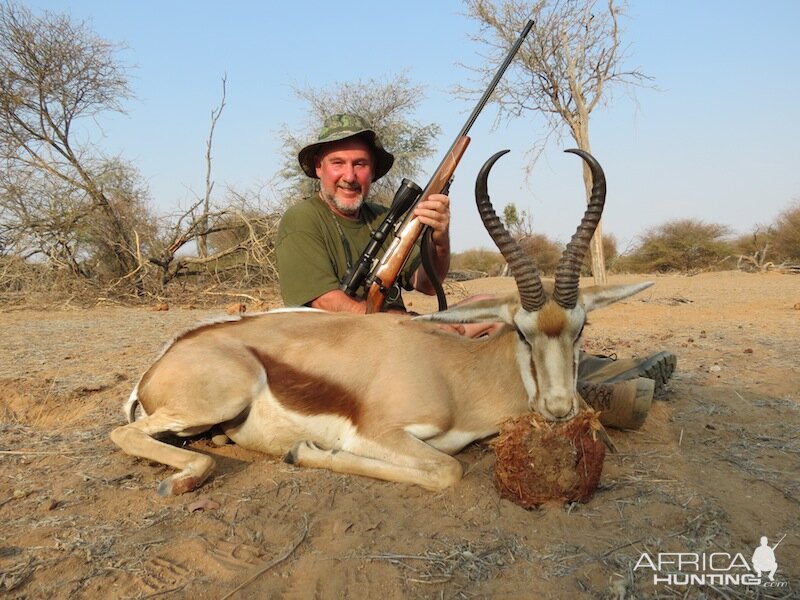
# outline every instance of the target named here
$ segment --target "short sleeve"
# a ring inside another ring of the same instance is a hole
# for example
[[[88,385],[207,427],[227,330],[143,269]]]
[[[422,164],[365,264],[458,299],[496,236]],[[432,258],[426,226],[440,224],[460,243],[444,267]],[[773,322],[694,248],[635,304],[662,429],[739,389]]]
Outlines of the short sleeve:
[[[332,264],[323,231],[307,218],[305,213],[292,207],[285,214],[279,226],[275,252],[282,297],[285,306],[303,306],[325,293],[338,288],[339,282]]]

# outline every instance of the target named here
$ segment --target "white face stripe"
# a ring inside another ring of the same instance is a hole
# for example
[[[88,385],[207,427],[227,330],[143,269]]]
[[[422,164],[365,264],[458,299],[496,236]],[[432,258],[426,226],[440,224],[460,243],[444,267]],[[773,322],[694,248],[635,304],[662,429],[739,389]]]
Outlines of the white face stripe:
[[[530,410],[534,410],[534,404],[538,389],[537,383],[532,372],[533,359],[530,346],[527,341],[518,338],[515,353],[519,371],[528,399],[528,406]]]
[[[566,317],[561,334],[555,337],[549,336],[541,331],[538,324],[539,312],[528,312],[521,309],[514,315],[514,323],[525,339],[518,342],[517,361],[520,374],[528,396],[529,408],[548,418],[564,418],[566,410],[569,416],[577,410],[575,396],[576,368],[580,347],[581,332],[586,320],[586,312],[580,303],[574,309],[563,309]]]

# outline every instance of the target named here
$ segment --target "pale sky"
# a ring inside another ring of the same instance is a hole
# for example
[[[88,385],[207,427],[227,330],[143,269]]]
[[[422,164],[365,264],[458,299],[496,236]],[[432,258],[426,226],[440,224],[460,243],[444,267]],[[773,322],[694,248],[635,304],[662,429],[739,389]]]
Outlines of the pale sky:
[[[307,116],[291,91],[293,86],[327,87],[340,81],[387,79],[402,71],[427,91],[414,118],[440,124],[439,154],[449,147],[472,107],[449,92],[472,76],[456,63],[477,64],[481,48],[467,38],[476,28],[457,0],[386,2],[314,2],[196,1],[29,0],[23,3],[35,11],[46,9],[89,21],[94,31],[107,40],[128,46],[117,58],[132,67],[130,83],[136,98],[126,104],[127,115],[103,117],[100,147],[135,164],[150,189],[153,206],[162,215],[186,205],[204,190],[205,150],[211,111],[220,100],[222,74],[227,74],[227,105],[215,132],[213,174],[218,195],[229,185],[244,191],[272,181],[283,160],[278,133],[281,123],[303,129]],[[604,215],[605,231],[616,235],[621,251],[642,232],[671,219],[688,218],[726,224],[741,234],[771,221],[800,196],[800,127],[796,113],[800,103],[800,35],[800,1],[794,0],[631,0],[622,40],[629,56],[626,66],[654,77],[657,89],[615,90],[607,105],[592,112],[590,130],[591,148],[607,173],[609,192]],[[513,150],[496,165],[490,180],[491,197],[499,211],[509,201],[531,213],[535,230],[566,243],[579,222],[584,205],[579,158],[561,153],[572,141],[552,142],[527,180],[524,171],[527,150],[546,133],[544,122],[533,113],[491,131],[496,112],[489,106],[471,132],[472,142],[451,186],[453,251],[492,246],[477,216],[473,194],[475,176],[482,163],[498,149]],[[420,173],[417,182],[423,186],[431,173]],[[430,161],[429,170],[440,160],[441,153]]]

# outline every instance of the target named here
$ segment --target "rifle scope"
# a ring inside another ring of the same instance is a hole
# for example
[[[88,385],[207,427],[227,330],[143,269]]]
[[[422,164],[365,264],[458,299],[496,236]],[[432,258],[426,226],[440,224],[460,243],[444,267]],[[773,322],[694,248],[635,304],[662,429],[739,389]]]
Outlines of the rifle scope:
[[[394,197],[388,212],[383,221],[373,233],[369,242],[359,259],[346,274],[340,286],[342,290],[353,298],[372,268],[372,264],[394,225],[414,204],[422,193],[422,189],[416,184],[408,179],[404,178]]]

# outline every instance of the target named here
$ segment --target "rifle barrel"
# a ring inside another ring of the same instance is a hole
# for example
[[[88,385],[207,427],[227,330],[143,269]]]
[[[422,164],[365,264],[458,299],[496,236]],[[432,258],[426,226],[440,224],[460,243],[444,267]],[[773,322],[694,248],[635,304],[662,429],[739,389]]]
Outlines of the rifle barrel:
[[[500,80],[517,53],[534,24],[534,20],[529,20],[518,38],[507,54],[501,65],[456,138],[424,189],[415,201],[404,219],[397,235],[379,263],[370,274],[366,313],[380,312],[388,289],[394,284],[399,273],[409,256],[414,244],[427,226],[421,224],[418,218],[414,217],[412,208],[432,194],[441,192],[447,187],[460,160],[470,140],[467,134],[491,96]]]
[[[534,20],[529,20],[526,24],[515,43],[508,52],[503,62],[500,66],[486,89],[470,115],[447,153],[437,169],[437,171],[442,167],[447,158],[453,151],[459,139],[466,135],[474,124],[482,110],[488,102],[491,96],[505,72],[510,65],[534,24]]]

